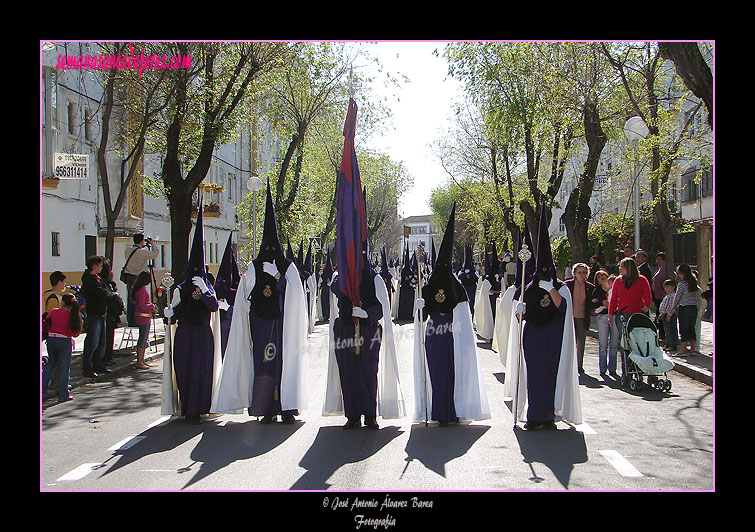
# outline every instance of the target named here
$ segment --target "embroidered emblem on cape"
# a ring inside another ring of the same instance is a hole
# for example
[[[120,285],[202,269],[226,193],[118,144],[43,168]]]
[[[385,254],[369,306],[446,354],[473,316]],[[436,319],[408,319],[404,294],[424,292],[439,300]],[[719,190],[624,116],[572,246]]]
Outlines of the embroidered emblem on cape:
[[[547,295],[545,295],[540,301],[540,306],[543,307],[547,307],[550,305],[551,301],[550,297]]]
[[[269,297],[272,295],[272,291],[270,285],[265,285],[265,287],[263,290],[263,294],[265,297]]]
[[[443,289],[438,289],[440,290],[436,293],[435,298],[436,302],[441,303],[445,301],[446,297]]]
[[[271,360],[275,359],[276,353],[276,348],[274,344],[272,343],[268,343],[265,347],[264,352],[264,356],[263,361],[266,362],[273,361]]]
[[[197,286],[191,295],[194,300],[199,300],[201,297],[201,291]]]

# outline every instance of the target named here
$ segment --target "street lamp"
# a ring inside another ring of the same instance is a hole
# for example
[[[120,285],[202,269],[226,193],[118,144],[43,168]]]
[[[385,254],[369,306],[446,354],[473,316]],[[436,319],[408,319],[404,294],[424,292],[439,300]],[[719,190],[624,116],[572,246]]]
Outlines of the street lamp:
[[[627,138],[632,144],[635,149],[639,140],[647,137],[649,131],[642,118],[638,116],[634,116],[627,120],[624,126],[624,132]],[[640,200],[639,177],[637,173],[637,168],[636,161],[633,162],[634,170],[634,219],[635,223],[634,232],[634,246],[635,250],[640,249]]]
[[[252,254],[256,249],[256,223],[257,201],[257,191],[261,190],[264,186],[264,184],[259,177],[253,174],[248,179],[246,184],[248,191],[253,192],[253,239]]]

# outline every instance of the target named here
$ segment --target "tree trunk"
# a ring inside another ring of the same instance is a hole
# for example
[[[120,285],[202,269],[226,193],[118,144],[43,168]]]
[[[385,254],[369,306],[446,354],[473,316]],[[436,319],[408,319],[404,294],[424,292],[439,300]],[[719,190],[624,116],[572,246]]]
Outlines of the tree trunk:
[[[588,153],[583,172],[579,179],[577,186],[571,193],[562,218],[566,227],[567,236],[571,250],[571,257],[574,262],[582,262],[587,263],[590,253],[588,242],[588,231],[591,214],[589,203],[592,193],[602,150],[606,144],[607,138],[601,127],[597,106],[594,102],[589,102],[585,105],[584,114],[585,137],[588,148]]]

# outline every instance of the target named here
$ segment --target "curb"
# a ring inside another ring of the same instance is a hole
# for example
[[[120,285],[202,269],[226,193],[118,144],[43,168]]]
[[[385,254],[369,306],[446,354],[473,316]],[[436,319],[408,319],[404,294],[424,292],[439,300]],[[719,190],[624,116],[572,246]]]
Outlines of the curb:
[[[678,372],[705,384],[712,386],[713,384],[713,377],[712,372],[695,365],[679,359],[675,359],[674,362],[675,365],[672,371]],[[587,336],[597,339],[598,337],[598,332],[593,329],[588,329]]]

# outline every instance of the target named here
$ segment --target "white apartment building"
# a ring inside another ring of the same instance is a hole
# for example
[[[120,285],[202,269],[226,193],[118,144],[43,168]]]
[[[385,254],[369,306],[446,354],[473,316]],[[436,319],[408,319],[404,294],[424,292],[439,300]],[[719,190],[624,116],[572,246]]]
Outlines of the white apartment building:
[[[403,221],[404,231],[404,237],[401,244],[401,257],[403,257],[405,245],[408,249],[410,255],[420,246],[429,254],[431,250],[431,239],[436,240],[436,252],[440,244],[438,229],[434,227],[430,220],[431,215],[418,215],[405,217]]]
[[[87,256],[104,255],[106,226],[101,180],[96,159],[100,137],[102,89],[94,70],[56,69],[58,55],[84,55],[96,53],[87,43],[60,43],[42,51],[41,74],[40,202],[40,282],[43,290],[49,288],[49,274],[58,269],[67,275],[67,284],[80,286]],[[217,272],[229,235],[233,232],[232,241],[238,248],[247,244],[252,228],[237,217],[236,208],[248,195],[247,180],[253,174],[262,176],[280,160],[281,145],[266,125],[253,123],[248,119],[234,142],[216,147],[210,169],[202,185],[204,215],[205,257],[212,273]],[[140,232],[152,238],[160,253],[152,266],[158,283],[171,267],[171,222],[166,199],[145,195],[140,177],[131,183],[128,197],[117,219],[113,269],[119,292],[126,293],[126,288],[117,279],[125,260],[125,253],[133,243],[133,235]],[[88,155],[88,169],[79,172],[76,179],[55,179],[54,157],[56,153]],[[120,161],[111,153],[107,160],[112,198],[119,194]],[[143,175],[151,176],[162,169],[162,160],[160,154],[146,154],[141,162]],[[258,211],[257,239],[261,238],[262,216]]]

